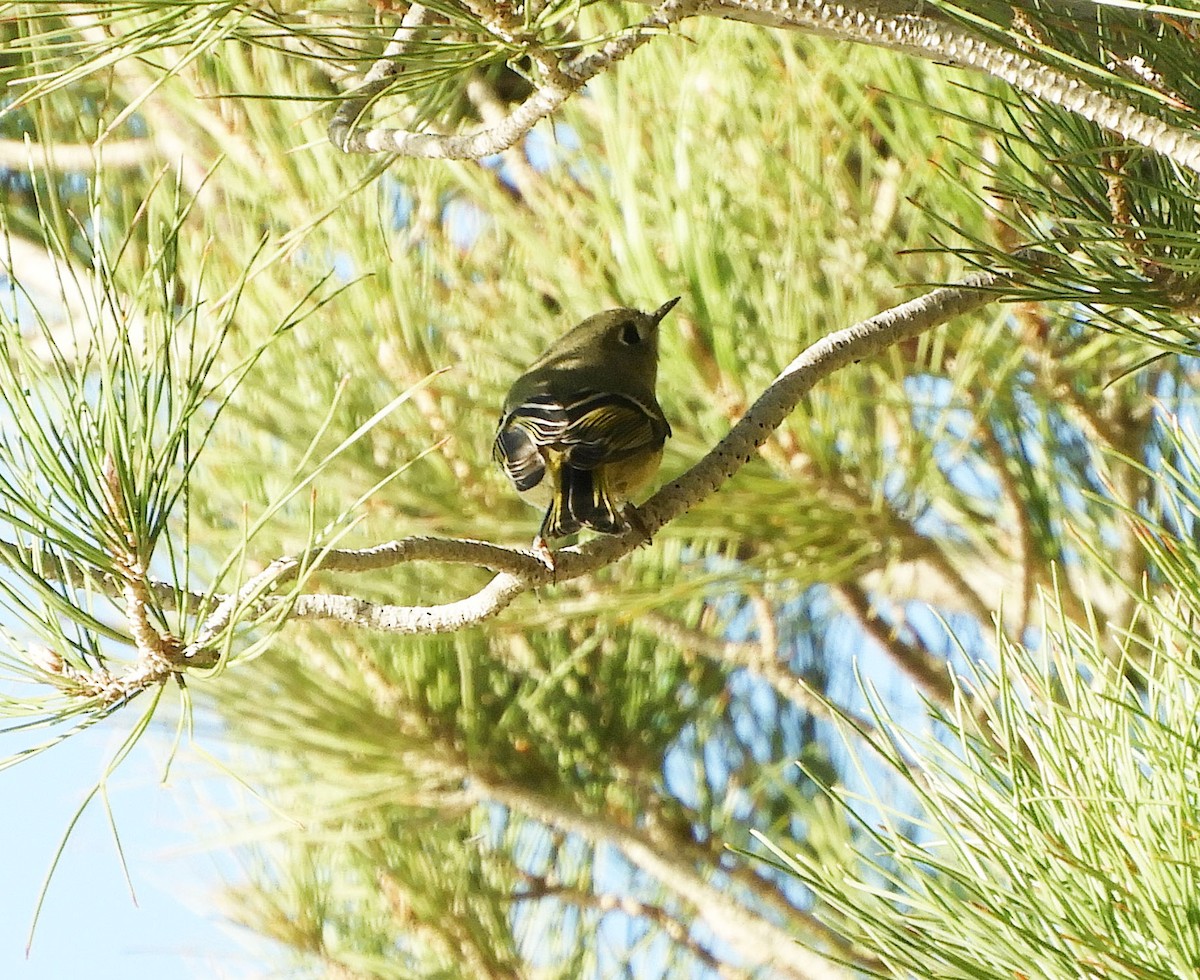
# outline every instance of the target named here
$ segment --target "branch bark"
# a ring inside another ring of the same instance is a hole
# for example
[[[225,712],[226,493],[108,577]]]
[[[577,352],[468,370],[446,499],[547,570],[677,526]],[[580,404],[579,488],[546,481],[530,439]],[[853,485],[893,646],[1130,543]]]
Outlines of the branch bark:
[[[991,273],[977,273],[826,336],[806,349],[779,375],[721,441],[693,467],[657,493],[638,510],[638,527],[618,536],[603,536],[557,552],[553,569],[530,549],[501,546],[473,540],[414,537],[359,550],[333,550],[277,559],[233,595],[208,597],[218,603],[198,626],[191,640],[165,668],[169,672],[214,663],[222,636],[233,623],[278,612],[286,619],[324,620],[396,634],[434,634],[451,632],[484,622],[501,612],[521,594],[545,585],[590,574],[629,554],[665,525],[716,493],[756,452],[808,392],[830,373],[995,300],[1001,278]],[[348,594],[309,593],[287,596],[270,595],[279,586],[318,569],[353,573],[381,569],[412,561],[431,561],[475,565],[498,573],[475,595],[435,606],[407,606],[373,603]],[[42,574],[56,575],[74,588],[88,584],[118,596],[121,582],[51,554],[42,566]],[[145,587],[164,607],[176,594],[172,584],[146,580]],[[27,559],[15,544],[0,542],[0,560],[19,568]],[[167,679],[160,672],[144,687]],[[123,695],[135,693],[126,684]]]
[[[815,385],[836,370],[995,300],[999,277],[989,273],[975,273],[954,286],[943,287],[825,337],[805,350],[779,375],[726,436],[696,465],[656,494],[638,510],[641,526],[649,536],[709,497],[740,469]],[[384,567],[410,560],[442,560],[469,563],[472,551],[489,559],[474,562],[489,568],[503,560],[506,568],[475,595],[440,606],[414,607],[375,604],[347,595],[302,595],[295,600],[291,618],[329,620],[395,633],[446,633],[481,622],[499,613],[521,594],[537,587],[586,575],[615,562],[647,541],[639,528],[620,535],[604,536],[555,552],[555,569],[550,569],[530,550],[435,538],[408,539],[363,552],[330,552],[320,567],[347,570]],[[282,559],[271,567],[294,562],[298,559]]]
[[[589,56],[570,63],[561,61],[530,97],[499,122],[469,135],[446,135],[395,129],[353,129],[366,104],[381,93],[398,69],[398,58],[414,29],[406,17],[383,58],[371,69],[361,90],[339,108],[328,130],[332,143],[344,151],[359,153],[390,152],[421,158],[477,159],[509,149],[539,121],[553,113],[588,81],[643,44],[657,31],[694,15],[704,15],[871,45],[987,74],[1034,98],[1076,114],[1129,141],[1140,144],[1200,174],[1200,135],[1160,119],[1069,74],[969,30],[949,18],[887,0],[853,0],[835,3],[828,0],[666,0],[646,19]],[[409,14],[424,9],[414,5]]]

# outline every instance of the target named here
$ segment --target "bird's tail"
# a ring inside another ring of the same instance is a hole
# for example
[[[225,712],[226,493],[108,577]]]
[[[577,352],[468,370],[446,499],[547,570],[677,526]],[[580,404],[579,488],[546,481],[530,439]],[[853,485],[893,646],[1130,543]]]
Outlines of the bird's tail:
[[[602,470],[595,469],[587,470],[564,465],[559,474],[558,489],[545,516],[540,533],[543,538],[568,536],[585,527],[604,533],[615,534],[627,530],[628,524],[613,501],[604,480]]]

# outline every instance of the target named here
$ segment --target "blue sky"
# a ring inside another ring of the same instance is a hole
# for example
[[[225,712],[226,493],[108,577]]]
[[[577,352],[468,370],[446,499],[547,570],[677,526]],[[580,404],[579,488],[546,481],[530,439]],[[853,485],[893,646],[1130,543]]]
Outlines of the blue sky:
[[[23,951],[38,892],[71,817],[122,742],[136,711],[128,710],[33,759],[26,760],[0,775],[0,977],[22,980],[56,980],[85,974],[91,980],[261,977],[277,965],[259,939],[223,923],[213,900],[221,881],[217,857],[202,850],[211,809],[181,774],[164,785],[160,781],[170,739],[152,730],[110,782],[109,796],[138,901],[135,907],[126,884],[103,807],[94,803],[80,820],[55,873],[28,961]]]
[[[87,731],[73,736],[49,751],[0,772],[0,979],[53,980],[86,975],[90,980],[205,977],[234,978],[261,977],[271,963],[260,939],[231,930],[210,907],[221,882],[215,857],[201,851],[204,821],[213,808],[201,804],[195,787],[181,774],[164,786],[161,779],[172,735],[154,726],[110,782],[109,797],[139,905],[133,903],[102,803],[95,799],[76,826],[53,878],[28,960],[25,948],[38,894],[71,819],[143,711],[136,703]],[[33,738],[7,732],[0,737],[0,760],[44,739],[46,732],[33,732]],[[8,616],[0,616],[0,626],[24,634]],[[20,695],[9,687],[0,694]]]

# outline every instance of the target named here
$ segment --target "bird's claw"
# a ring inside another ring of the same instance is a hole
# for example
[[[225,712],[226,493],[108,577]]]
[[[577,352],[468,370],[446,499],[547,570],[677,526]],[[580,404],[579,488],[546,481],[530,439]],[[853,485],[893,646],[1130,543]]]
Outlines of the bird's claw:
[[[554,555],[543,536],[540,534],[534,538],[532,545],[532,549],[534,553],[548,568],[552,575],[556,575],[556,561]]]
[[[653,536],[636,508],[631,505],[627,504],[623,510],[623,516],[629,526],[638,532],[643,538],[643,544],[650,544]]]

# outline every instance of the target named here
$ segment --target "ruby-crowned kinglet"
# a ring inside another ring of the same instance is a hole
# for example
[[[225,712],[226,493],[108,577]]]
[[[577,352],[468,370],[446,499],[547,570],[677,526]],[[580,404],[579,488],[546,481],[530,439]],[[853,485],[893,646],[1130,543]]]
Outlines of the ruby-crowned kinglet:
[[[623,508],[629,496],[647,483],[657,471],[665,442],[672,432],[655,396],[658,360],[658,329],[661,319],[680,301],[678,296],[651,313],[625,308],[604,311],[584,320],[551,345],[513,385],[506,398],[492,453],[523,497],[538,507],[548,507],[533,547],[548,555],[545,538],[566,536],[586,527],[605,533],[621,533],[630,526]]]

